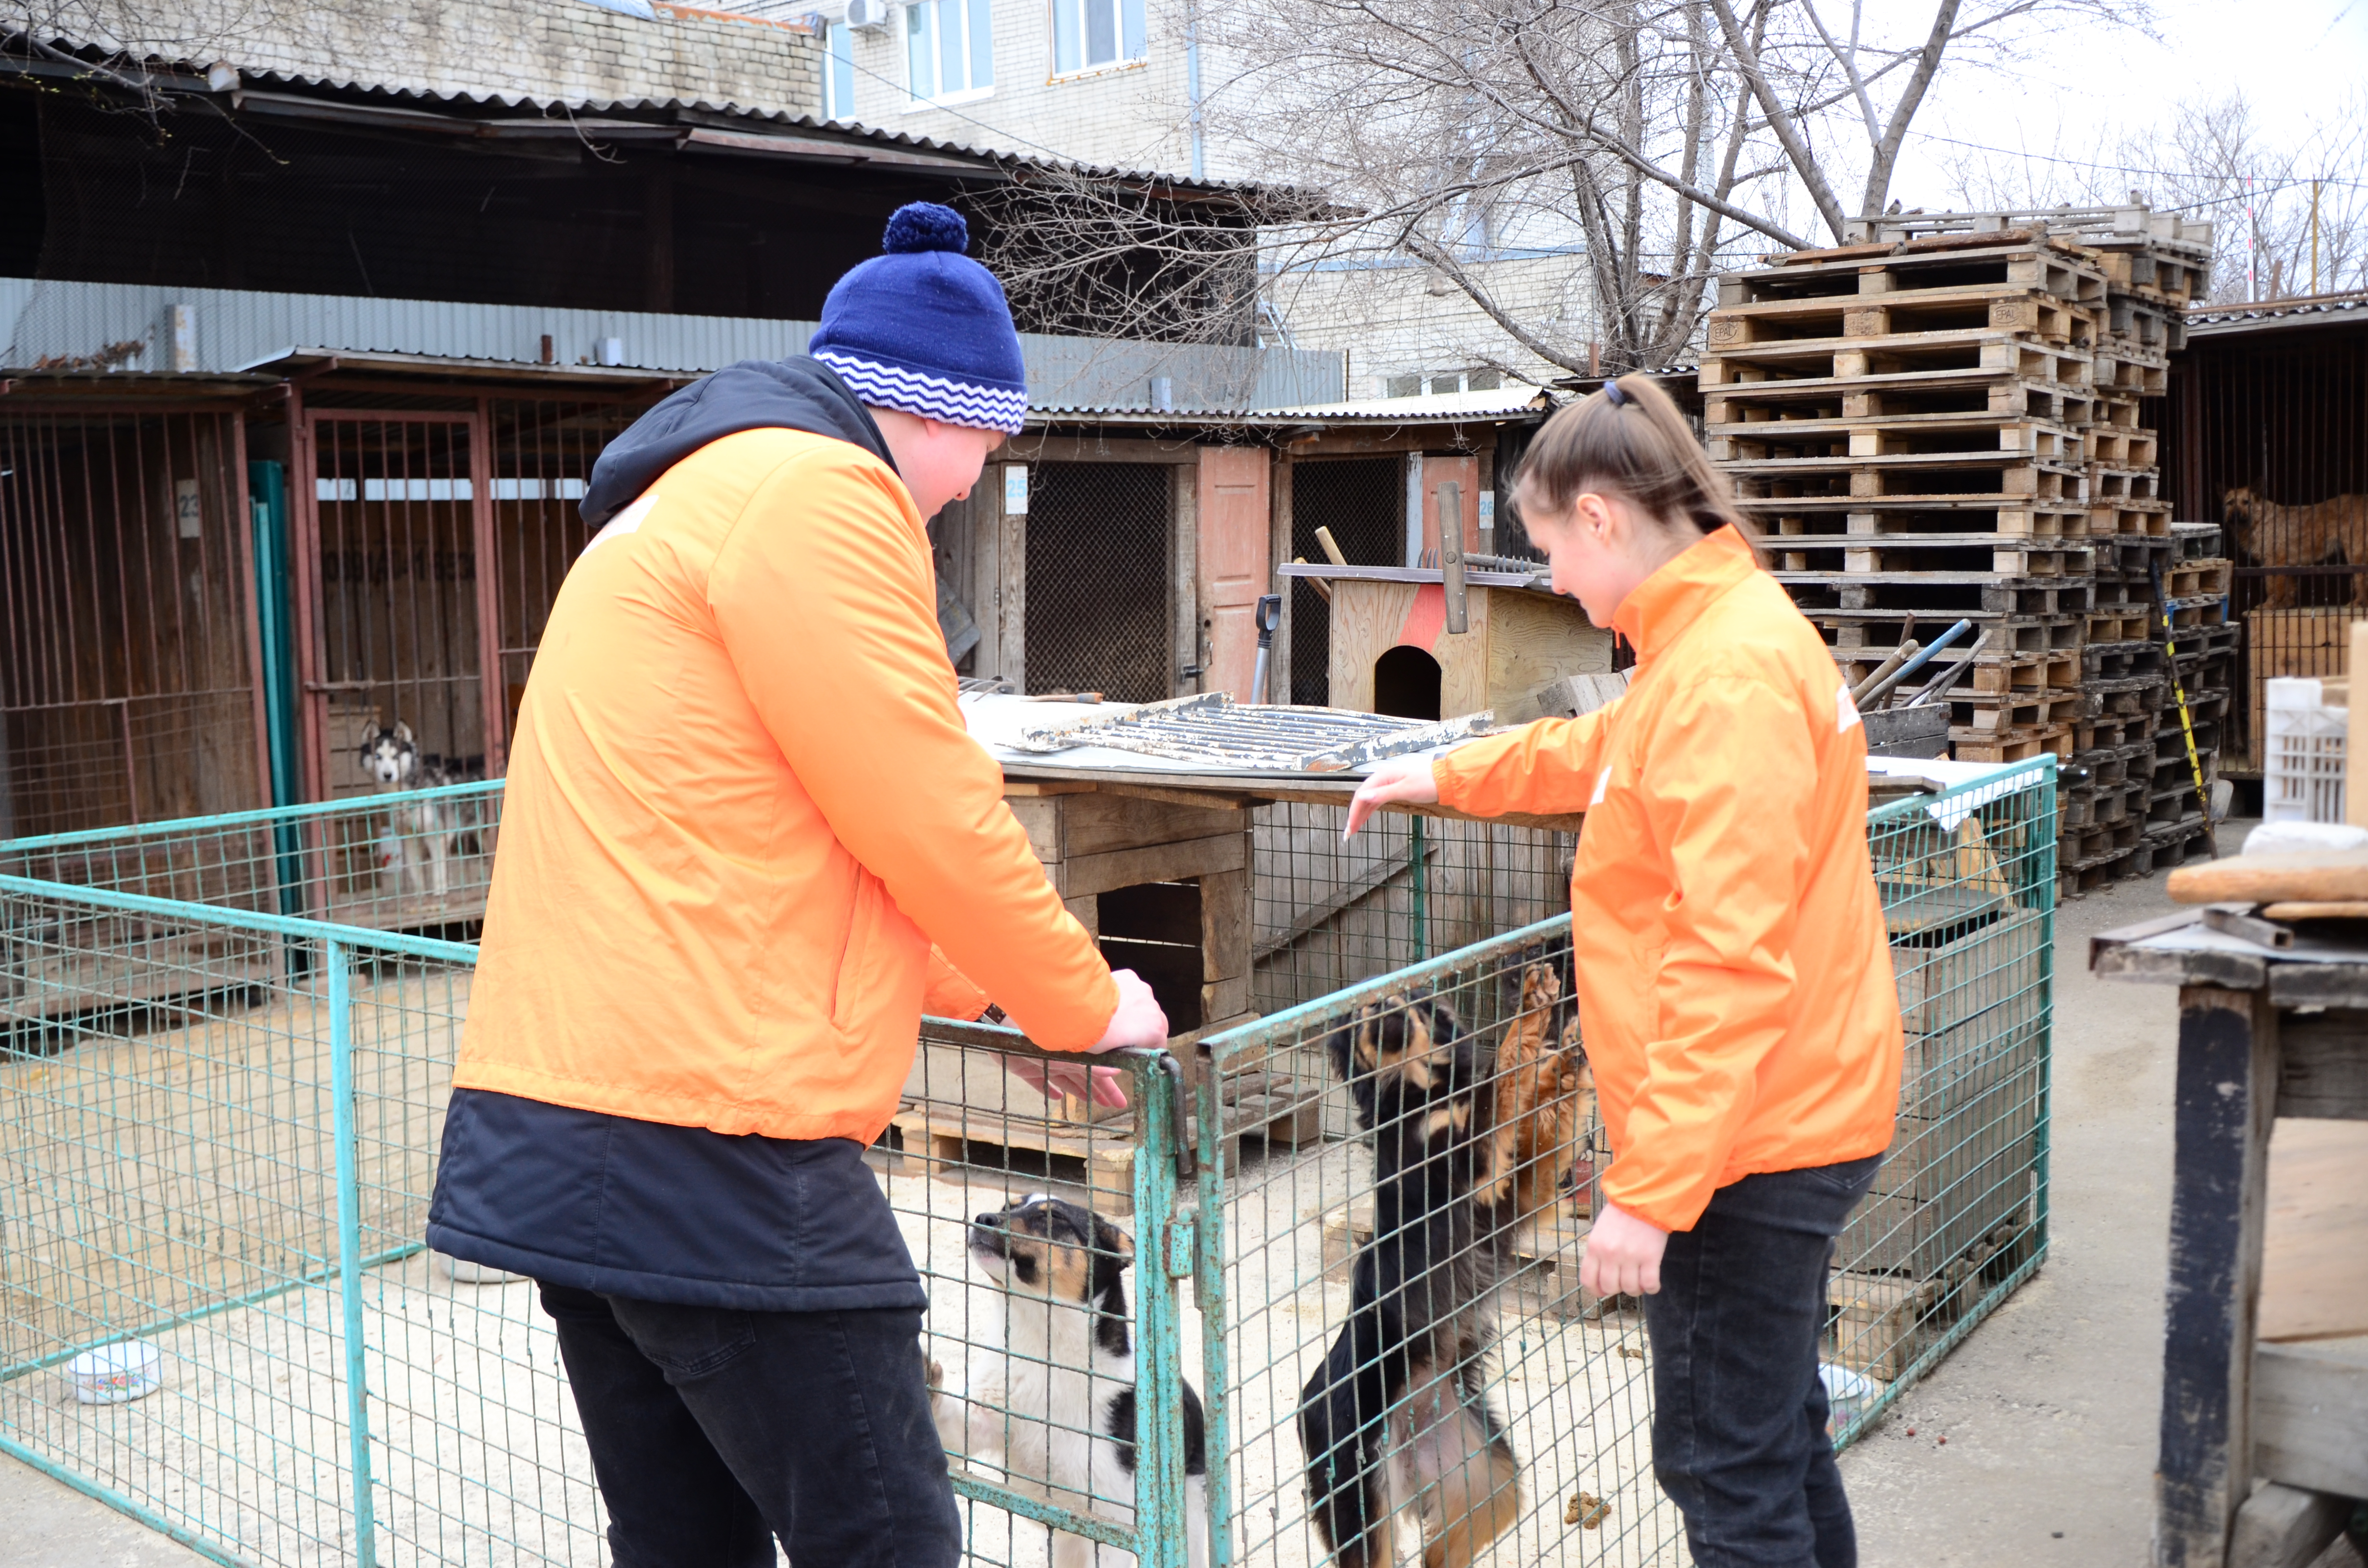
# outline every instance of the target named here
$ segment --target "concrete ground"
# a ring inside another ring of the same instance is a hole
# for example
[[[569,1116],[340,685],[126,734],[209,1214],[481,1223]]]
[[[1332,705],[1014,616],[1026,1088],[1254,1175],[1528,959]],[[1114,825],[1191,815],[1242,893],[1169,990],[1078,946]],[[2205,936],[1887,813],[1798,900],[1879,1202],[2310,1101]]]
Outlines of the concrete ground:
[[[2169,1108],[2176,994],[2168,988],[2092,983],[2085,968],[2089,937],[2168,911],[2159,876],[2068,903],[2058,916],[2051,1257],[2040,1272],[1841,1461],[1860,1523],[1862,1561],[1871,1568],[2069,1563],[2084,1568],[2138,1568],[2147,1562],[2169,1185]],[[0,1457],[0,1536],[7,1561],[25,1568],[189,1568],[204,1560],[22,1464]],[[2358,1568],[2359,1559],[2340,1547],[2322,1562]]]

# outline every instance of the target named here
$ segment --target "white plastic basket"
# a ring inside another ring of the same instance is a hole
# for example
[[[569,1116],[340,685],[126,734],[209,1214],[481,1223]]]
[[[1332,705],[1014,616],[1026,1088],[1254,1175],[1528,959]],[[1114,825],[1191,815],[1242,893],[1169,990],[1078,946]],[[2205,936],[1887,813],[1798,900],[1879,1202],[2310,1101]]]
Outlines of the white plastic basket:
[[[2345,822],[2345,759],[2348,710],[2325,705],[2321,681],[2311,677],[2275,677],[2266,681],[2263,749],[2264,821],[2339,824]]]

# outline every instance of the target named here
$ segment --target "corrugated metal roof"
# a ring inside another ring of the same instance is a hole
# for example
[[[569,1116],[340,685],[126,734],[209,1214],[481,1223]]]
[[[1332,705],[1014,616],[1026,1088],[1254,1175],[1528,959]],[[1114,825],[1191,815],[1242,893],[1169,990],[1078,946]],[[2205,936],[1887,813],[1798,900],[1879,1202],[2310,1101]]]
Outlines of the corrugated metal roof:
[[[2190,335],[2220,335],[2252,330],[2281,329],[2361,321],[2368,311],[2368,290],[2192,310],[2187,318]]]
[[[339,354],[407,358],[421,368],[480,366],[541,371],[696,376],[744,358],[781,358],[803,352],[816,324],[810,322],[7,278],[0,278],[0,366],[97,369],[96,358],[144,372],[160,369],[159,326],[169,307],[190,311],[197,355],[188,370],[200,374],[246,371]],[[1180,413],[1221,415],[1316,403],[1343,391],[1341,357],[1330,351],[1144,343],[1022,334],[1021,344],[1033,399],[1042,412],[1083,410],[1152,415],[1158,392]],[[552,339],[556,367],[541,362],[544,337]]]
[[[1319,403],[1266,410],[1269,418],[1300,418],[1311,422],[1435,422],[1456,419],[1511,418],[1536,412],[1548,412],[1559,405],[1552,393],[1539,388],[1520,385],[1493,390]]]
[[[803,138],[846,147],[853,162],[887,161],[895,152],[973,165],[984,176],[1032,168],[1165,187],[1169,190],[1249,199],[1260,192],[1255,184],[1196,178],[1167,171],[1095,165],[946,141],[843,120],[828,120],[775,104],[670,97],[574,97],[552,91],[547,82],[520,81],[513,90],[478,91],[428,88],[404,77],[402,65],[324,60],[318,69],[251,68],[157,59],[145,63],[165,73],[154,79],[157,90],[182,96],[216,97],[231,107],[282,114],[308,106],[323,112],[346,105],[358,111],[378,109],[396,119],[404,110],[477,120],[483,135],[514,134],[535,126],[484,115],[484,110],[529,108],[561,113],[552,131],[591,139],[671,128],[688,136],[700,116],[809,134]],[[663,15],[753,28],[780,28],[803,35],[801,24],[660,3],[654,8]],[[51,40],[52,46],[96,63],[114,56],[105,44],[61,35]],[[650,117],[632,125],[587,126],[577,118],[583,115]],[[11,57],[5,62],[12,68],[55,75],[58,63]],[[621,26],[634,22],[632,15],[613,13]]]

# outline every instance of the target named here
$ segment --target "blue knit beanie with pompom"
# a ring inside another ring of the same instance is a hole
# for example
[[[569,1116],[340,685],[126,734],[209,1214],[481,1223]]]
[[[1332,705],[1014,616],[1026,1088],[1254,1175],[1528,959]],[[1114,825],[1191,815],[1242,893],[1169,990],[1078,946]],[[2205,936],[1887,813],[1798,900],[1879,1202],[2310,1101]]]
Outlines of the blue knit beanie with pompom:
[[[968,229],[961,214],[938,203],[912,203],[894,213],[883,234],[883,255],[860,264],[843,276],[829,292],[807,352],[837,372],[866,404],[890,408],[961,426],[1019,433],[1028,405],[1021,348],[1004,292],[991,271],[966,256]]]

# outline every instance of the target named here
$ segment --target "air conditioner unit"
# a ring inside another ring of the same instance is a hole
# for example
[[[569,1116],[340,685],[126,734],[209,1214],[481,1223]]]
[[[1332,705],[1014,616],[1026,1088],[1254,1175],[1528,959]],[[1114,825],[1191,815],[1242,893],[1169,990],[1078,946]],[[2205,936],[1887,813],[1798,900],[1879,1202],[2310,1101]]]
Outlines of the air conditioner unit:
[[[846,0],[845,21],[848,26],[858,30],[873,31],[887,28],[890,18],[888,0]]]

